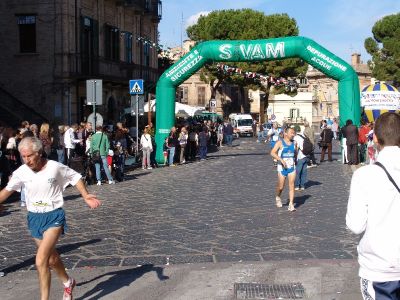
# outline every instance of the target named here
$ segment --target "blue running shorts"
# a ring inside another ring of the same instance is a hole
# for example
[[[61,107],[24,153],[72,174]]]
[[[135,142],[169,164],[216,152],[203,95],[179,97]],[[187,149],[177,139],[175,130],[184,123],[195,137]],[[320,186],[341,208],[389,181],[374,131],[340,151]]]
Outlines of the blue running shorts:
[[[27,219],[28,223],[28,227],[30,231],[32,238],[43,239],[43,233],[48,229],[54,227],[62,227],[62,235],[67,231],[67,225],[65,217],[65,212],[61,207],[52,211],[43,213],[38,213],[28,212]]]

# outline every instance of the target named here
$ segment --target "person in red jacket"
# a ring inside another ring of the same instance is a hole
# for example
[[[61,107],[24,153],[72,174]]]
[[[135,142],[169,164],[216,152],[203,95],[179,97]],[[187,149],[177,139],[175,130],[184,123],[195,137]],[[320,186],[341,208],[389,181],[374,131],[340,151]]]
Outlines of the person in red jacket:
[[[360,163],[363,164],[366,162],[367,153],[367,149],[368,135],[371,129],[369,125],[365,121],[361,121],[361,126],[358,133],[359,133],[358,137],[359,149],[359,155]]]

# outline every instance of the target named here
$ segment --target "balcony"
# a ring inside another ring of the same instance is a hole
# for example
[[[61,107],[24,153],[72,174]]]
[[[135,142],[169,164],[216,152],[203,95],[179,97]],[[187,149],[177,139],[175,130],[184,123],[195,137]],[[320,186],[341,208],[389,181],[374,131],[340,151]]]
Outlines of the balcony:
[[[143,79],[147,82],[157,82],[159,76],[158,69],[132,63],[128,63],[121,61],[114,61],[103,58],[105,57],[92,58],[90,59],[80,55],[70,54],[64,54],[64,59],[67,58],[69,63],[68,71],[62,77],[85,79],[96,77],[100,79],[108,80],[116,82],[127,83],[131,79]]]
[[[117,5],[122,6],[133,9],[139,13],[143,13],[148,16],[151,16],[152,20],[152,21],[157,23],[161,20],[162,16],[162,1],[160,0],[119,0],[118,2],[117,0]]]

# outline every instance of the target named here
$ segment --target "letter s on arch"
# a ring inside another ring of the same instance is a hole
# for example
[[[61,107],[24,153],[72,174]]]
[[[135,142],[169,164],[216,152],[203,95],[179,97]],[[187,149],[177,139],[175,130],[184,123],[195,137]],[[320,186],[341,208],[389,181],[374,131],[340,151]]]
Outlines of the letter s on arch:
[[[230,48],[233,46],[230,44],[224,44],[219,47],[219,51],[222,53],[218,56],[222,59],[228,59],[232,58],[232,53]]]

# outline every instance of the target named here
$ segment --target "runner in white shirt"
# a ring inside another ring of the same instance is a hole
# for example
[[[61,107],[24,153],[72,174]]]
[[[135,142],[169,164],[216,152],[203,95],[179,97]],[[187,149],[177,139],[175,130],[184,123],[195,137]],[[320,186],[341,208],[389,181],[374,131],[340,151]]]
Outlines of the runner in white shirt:
[[[75,280],[69,277],[58,253],[55,247],[60,236],[67,228],[63,206],[63,198],[62,193],[68,184],[74,185],[81,194],[84,200],[90,208],[96,208],[102,203],[93,195],[88,193],[80,175],[73,170],[62,164],[42,157],[43,148],[40,140],[35,137],[27,137],[20,142],[18,149],[25,164],[19,167],[13,174],[6,188],[0,191],[0,204],[6,200],[14,191],[19,191],[23,186],[26,192],[25,196],[28,212],[28,226],[32,236],[38,248],[36,255],[36,266],[39,276],[41,299],[49,299],[51,277],[50,268],[54,270],[64,285],[64,291],[63,300],[67,300],[72,299],[72,290],[76,284]]]

